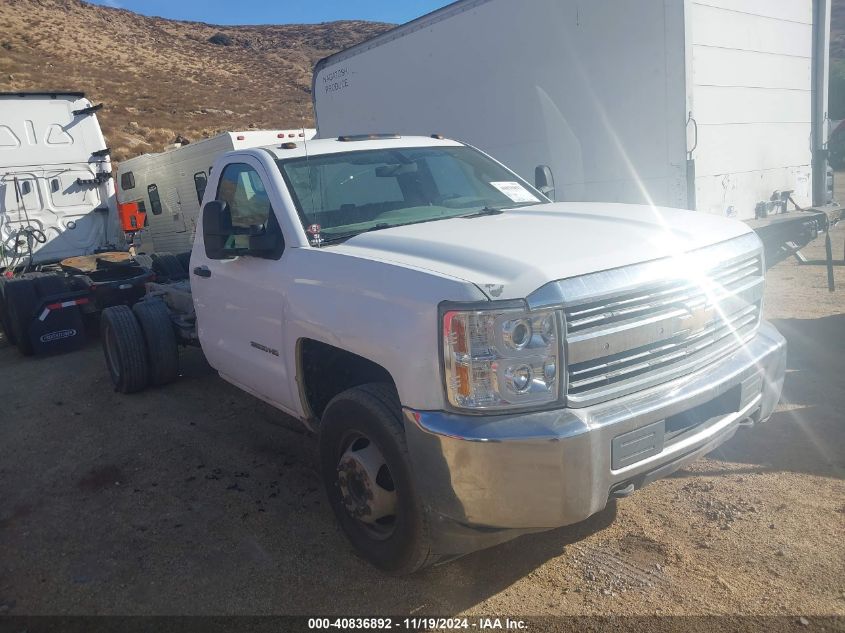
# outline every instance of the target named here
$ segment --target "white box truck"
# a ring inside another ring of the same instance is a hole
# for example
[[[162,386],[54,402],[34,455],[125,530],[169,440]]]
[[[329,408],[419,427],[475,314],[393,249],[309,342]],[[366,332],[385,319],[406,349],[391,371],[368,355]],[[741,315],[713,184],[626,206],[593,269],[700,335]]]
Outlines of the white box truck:
[[[102,105],[94,105],[80,92],[21,92],[17,93],[0,93],[0,269],[14,270],[24,267],[57,262],[68,257],[89,254],[120,243],[123,237],[116,216],[110,156],[95,113]]]
[[[441,134],[475,145],[512,167],[523,177],[534,182],[536,166],[549,165],[555,182],[557,200],[644,203],[690,209],[747,220],[785,210],[789,196],[801,207],[825,203],[824,122],[826,118],[830,0],[527,0],[462,0],[320,61],[315,69],[313,91],[319,137],[378,132]]]
[[[139,211],[146,214],[146,226],[136,234],[135,248],[138,253],[170,252],[181,253],[191,249],[201,202],[215,159],[226,152],[254,147],[297,141],[310,140],[317,130],[300,128],[285,130],[255,130],[228,132],[200,141],[179,146],[158,154],[145,154],[122,162],[118,169],[117,199],[119,204],[137,203]]]

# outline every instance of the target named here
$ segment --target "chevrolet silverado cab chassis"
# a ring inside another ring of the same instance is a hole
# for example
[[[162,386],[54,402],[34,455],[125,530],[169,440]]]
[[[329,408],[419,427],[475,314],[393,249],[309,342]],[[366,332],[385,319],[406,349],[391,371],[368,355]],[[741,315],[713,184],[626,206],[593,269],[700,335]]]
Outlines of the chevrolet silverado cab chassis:
[[[231,152],[215,161],[187,269],[173,256],[160,256],[165,269],[136,306],[108,308],[102,318],[106,363],[118,391],[132,392],[177,378],[179,344],[197,344],[222,378],[300,420],[319,436],[322,474],[333,511],[356,550],[379,568],[402,574],[515,536],[582,521],[617,498],[675,470],[730,438],[739,426],[768,420],[779,400],[785,371],[785,341],[761,316],[765,268],[759,239],[742,223],[700,213],[645,206],[590,203],[555,203],[501,164],[470,146],[441,138],[370,136],[319,140]]]

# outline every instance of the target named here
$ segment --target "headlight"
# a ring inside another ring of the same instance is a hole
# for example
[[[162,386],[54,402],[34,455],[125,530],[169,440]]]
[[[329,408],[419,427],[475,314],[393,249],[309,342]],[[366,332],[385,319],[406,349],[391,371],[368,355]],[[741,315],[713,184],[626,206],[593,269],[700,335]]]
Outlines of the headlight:
[[[560,366],[558,315],[553,309],[528,312],[521,308],[494,308],[482,310],[448,310],[443,315],[442,328],[446,389],[449,400],[453,407],[469,409],[507,409],[539,405],[556,401],[559,396]]]

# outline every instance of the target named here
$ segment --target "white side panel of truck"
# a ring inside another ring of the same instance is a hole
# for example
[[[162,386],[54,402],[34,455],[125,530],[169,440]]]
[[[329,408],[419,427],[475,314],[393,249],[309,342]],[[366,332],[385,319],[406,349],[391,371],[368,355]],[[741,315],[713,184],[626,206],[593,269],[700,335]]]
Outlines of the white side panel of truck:
[[[686,111],[684,5],[675,0],[640,0],[636,2],[553,0],[464,0],[332,57],[315,69],[314,92],[319,137],[380,132],[411,134],[439,133],[470,143],[498,158],[533,183],[535,166],[548,163],[554,172],[557,200],[648,202],[671,206],[686,205]]]
[[[794,190],[793,199],[801,206],[811,205],[811,161],[813,0],[691,0],[687,6],[692,55],[689,80],[691,84],[690,110],[698,126],[698,145],[694,151],[696,208],[701,211],[753,220],[756,203],[770,199],[775,190]]]
[[[14,267],[58,261],[66,257],[93,253],[96,249],[117,244],[120,238],[117,228],[110,158],[102,152],[106,145],[95,113],[80,113],[92,105],[81,93],[0,93],[0,267]]]

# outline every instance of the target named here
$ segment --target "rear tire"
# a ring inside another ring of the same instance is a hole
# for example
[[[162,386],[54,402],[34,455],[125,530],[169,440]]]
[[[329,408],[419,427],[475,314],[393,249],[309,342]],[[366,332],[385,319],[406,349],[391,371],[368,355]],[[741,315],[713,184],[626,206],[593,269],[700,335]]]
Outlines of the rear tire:
[[[164,385],[174,381],[178,377],[179,357],[177,342],[168,310],[164,302],[159,299],[148,299],[137,303],[131,308],[141,327],[146,344],[150,380],[153,385]]]
[[[17,346],[22,355],[31,356],[34,352],[29,336],[29,329],[38,299],[35,284],[36,279],[19,278],[6,281],[4,289],[5,307],[11,338]]]
[[[190,265],[191,251],[186,251],[176,255],[176,258],[185,272],[189,271]]]
[[[129,307],[121,305],[107,308],[101,313],[101,335],[106,364],[116,391],[124,393],[132,393],[140,391],[146,387],[149,382],[149,369],[143,333],[140,325]]]
[[[384,384],[369,384],[347,390],[333,398],[327,406],[322,419],[320,431],[320,450],[321,470],[329,501],[343,530],[357,552],[367,561],[386,572],[397,575],[410,574],[437,561],[433,553],[428,520],[413,479],[398,398],[392,386]],[[366,468],[349,467],[350,455],[366,454],[361,460]],[[367,469],[371,476],[361,474]]]
[[[154,256],[152,264],[152,268],[156,275],[171,281],[176,281],[188,278],[187,269],[183,268],[176,256],[169,253],[162,253]]]
[[[0,328],[5,336],[6,340],[14,346],[15,342],[11,329],[5,304],[5,285],[8,280],[1,272],[0,274]]]

